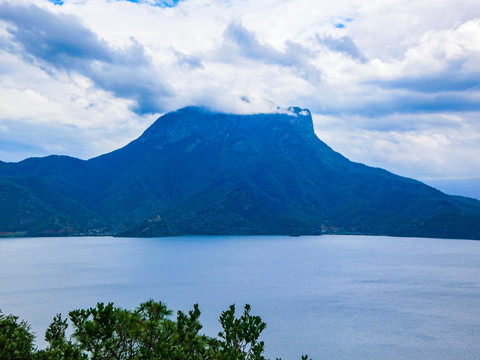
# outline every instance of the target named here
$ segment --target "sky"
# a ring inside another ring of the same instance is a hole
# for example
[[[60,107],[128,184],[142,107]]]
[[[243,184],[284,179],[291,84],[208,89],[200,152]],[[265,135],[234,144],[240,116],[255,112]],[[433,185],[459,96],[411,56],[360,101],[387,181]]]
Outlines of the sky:
[[[480,198],[480,1],[476,0],[188,0],[0,0],[0,161],[19,161],[27,157],[60,154],[87,159],[123,146],[137,137],[162,114],[189,105],[203,105],[215,110],[234,113],[272,112],[278,107],[298,106],[312,111],[316,133],[324,142],[350,159],[424,181],[448,191]]]

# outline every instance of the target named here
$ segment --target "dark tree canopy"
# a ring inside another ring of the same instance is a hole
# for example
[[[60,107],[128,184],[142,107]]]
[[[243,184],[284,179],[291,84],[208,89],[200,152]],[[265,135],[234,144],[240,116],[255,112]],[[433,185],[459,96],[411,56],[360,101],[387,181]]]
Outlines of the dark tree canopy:
[[[31,331],[30,327],[25,321],[19,321],[17,316],[9,315],[4,315],[0,310],[0,359],[17,360],[23,360],[28,359],[34,351],[34,336]]]

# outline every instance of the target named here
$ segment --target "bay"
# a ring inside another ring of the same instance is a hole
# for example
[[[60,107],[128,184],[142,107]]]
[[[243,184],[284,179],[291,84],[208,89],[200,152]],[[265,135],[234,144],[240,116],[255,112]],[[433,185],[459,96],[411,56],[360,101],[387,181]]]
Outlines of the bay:
[[[197,302],[200,306],[205,334],[214,335],[219,331],[218,316],[234,302],[240,311],[245,303],[251,304],[253,313],[261,316],[268,324],[263,337],[267,347],[267,356],[272,358],[297,359],[306,352],[314,359],[450,359],[479,359],[480,353],[480,241],[354,236],[316,236],[294,237],[266,236],[234,237],[199,237],[137,239],[100,237],[64,238],[21,238],[0,240],[0,307],[4,313],[14,313],[29,322],[38,336],[38,347],[44,347],[43,334],[54,315],[59,312],[66,314],[71,310],[93,306],[98,302],[113,302],[118,306],[133,308],[150,298],[163,301],[172,309],[188,311]]]

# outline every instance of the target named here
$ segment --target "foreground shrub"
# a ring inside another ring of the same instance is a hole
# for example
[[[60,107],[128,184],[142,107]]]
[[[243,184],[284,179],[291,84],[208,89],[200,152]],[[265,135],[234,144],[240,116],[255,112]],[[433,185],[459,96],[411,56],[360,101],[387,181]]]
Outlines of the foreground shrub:
[[[17,360],[28,360],[33,356],[34,350],[34,336],[31,332],[30,326],[26,322],[18,320],[18,317],[11,315],[4,315],[0,310],[0,359]]]
[[[0,310],[0,360],[177,360],[264,360],[264,342],[259,340],[266,325],[259,316],[251,315],[251,307],[246,304],[240,317],[236,317],[235,305],[231,305],[229,309],[221,314],[219,320],[223,330],[216,338],[201,334],[200,311],[197,304],[187,313],[178,310],[176,319],[171,319],[172,312],[164,303],[151,300],[141,304],[134,310],[128,310],[117,307],[112,303],[98,303],[95,307],[70,311],[69,318],[74,330],[69,338],[66,333],[69,322],[58,313],[44,334],[48,345],[45,350],[36,350],[33,345],[34,337],[28,325],[13,315],[3,315]],[[302,360],[307,360],[307,356],[302,356]]]

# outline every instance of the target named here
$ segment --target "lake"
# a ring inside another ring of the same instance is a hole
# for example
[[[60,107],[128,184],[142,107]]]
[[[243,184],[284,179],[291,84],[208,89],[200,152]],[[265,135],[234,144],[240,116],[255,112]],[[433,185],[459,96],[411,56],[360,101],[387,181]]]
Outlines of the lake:
[[[30,238],[0,239],[0,308],[6,313],[12,313],[30,322],[40,341],[38,345],[42,348],[44,331],[56,313],[94,306],[98,301],[113,302],[118,306],[133,308],[150,298],[163,301],[173,310],[190,310],[194,303],[199,303],[205,332],[213,336],[219,331],[218,316],[234,302],[240,311],[245,303],[251,304],[253,314],[260,315],[268,324],[263,336],[269,358],[298,359],[307,352],[313,360],[436,359],[480,359],[480,242],[474,241],[360,236],[316,236],[294,237],[271,236],[231,237],[191,237],[135,239],[102,237],[64,238]]]

